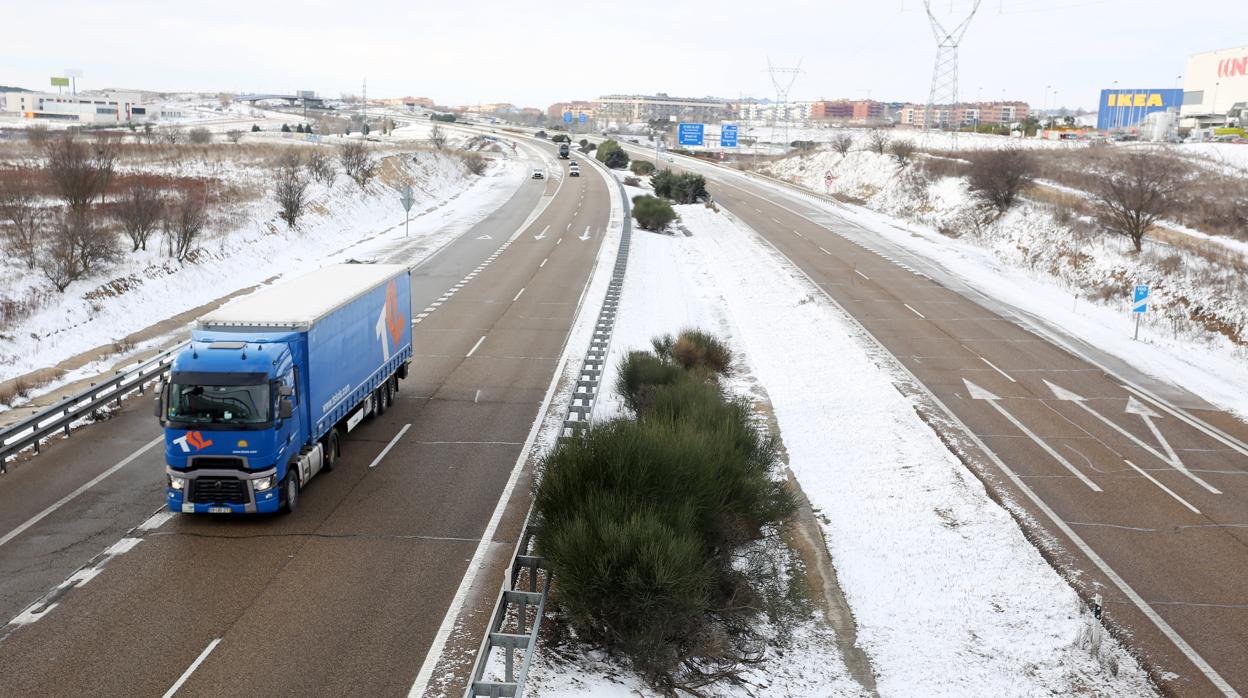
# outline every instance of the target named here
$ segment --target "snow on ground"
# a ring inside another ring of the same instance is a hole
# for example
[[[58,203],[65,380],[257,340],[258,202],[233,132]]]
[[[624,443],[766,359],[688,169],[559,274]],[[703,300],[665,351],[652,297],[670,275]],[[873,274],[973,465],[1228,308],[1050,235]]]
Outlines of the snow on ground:
[[[482,178],[468,174],[457,158],[437,153],[400,154],[405,172],[415,178],[410,240],[404,240],[404,215],[397,192],[379,179],[370,184],[366,194],[342,174],[329,190],[313,183],[310,211],[293,231],[275,217],[276,207],[268,193],[246,205],[240,226],[205,239],[194,263],[179,264],[161,255],[159,237],[150,242],[148,252],[129,255],[123,263],[109,269],[107,275],[73,283],[63,294],[52,294],[40,310],[5,331],[0,341],[0,381],[51,365],[90,348],[108,343],[167,318],[275,276],[297,275],[324,264],[347,260],[376,258],[413,265],[494,211],[525,181],[525,168],[515,159],[499,160]],[[41,281],[10,261],[0,267],[0,290],[15,296]]]
[[[1195,308],[1231,328],[1248,328],[1248,283],[1238,266],[1147,241],[1144,255],[1132,254],[1122,238],[1104,235],[1079,238],[1045,206],[1024,202],[994,226],[977,234],[969,216],[970,199],[963,179],[944,178],[929,184],[910,170],[900,171],[890,158],[859,150],[843,156],[824,150],[809,157],[787,159],[771,164],[769,173],[823,193],[825,170],[835,173],[831,191],[864,201],[866,206],[836,205],[812,198],[812,203],[840,219],[859,225],[853,234],[894,244],[935,263],[993,301],[1011,306],[1095,347],[1164,382],[1183,387],[1212,402],[1248,418],[1248,350],[1190,317]],[[1135,320],[1126,294],[1117,291],[1137,283],[1151,283],[1153,296],[1149,312],[1143,318],[1138,342],[1131,339]],[[1237,241],[1220,241],[1236,257],[1241,250]],[[941,233],[942,229],[961,232],[957,240]]]
[[[894,386],[900,375],[892,366],[880,366],[869,356],[870,340],[810,282],[751,231],[700,205],[678,207],[689,236],[635,232],[627,277],[603,386],[612,386],[618,362],[627,351],[648,348],[650,337],[694,325],[721,334],[738,353],[739,385],[758,382],[769,396],[793,472],[823,521],[823,531],[842,587],[857,622],[859,644],[871,658],[879,693],[884,696],[1093,694],[1122,696],[1152,694],[1142,671],[1118,645],[1107,642],[1098,659],[1076,645],[1088,622],[1075,593],[1040,556],[1005,510],[993,502],[973,474],[947,449]],[[796,647],[751,677],[756,687],[722,687],[721,695],[854,695],[858,693],[834,647],[818,643]],[[635,679],[602,656],[568,662],[543,650],[533,671],[534,694],[545,698],[578,695],[653,695]],[[604,392],[596,408],[598,419],[621,409],[618,398]],[[1116,678],[1104,666],[1118,664]]]

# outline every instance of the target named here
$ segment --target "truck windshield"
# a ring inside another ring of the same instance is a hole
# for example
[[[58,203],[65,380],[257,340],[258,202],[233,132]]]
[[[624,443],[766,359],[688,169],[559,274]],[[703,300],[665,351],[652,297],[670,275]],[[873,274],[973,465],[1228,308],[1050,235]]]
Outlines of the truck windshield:
[[[167,418],[173,422],[204,424],[261,424],[270,420],[270,392],[268,384],[242,385],[213,385],[172,383],[170,387]]]

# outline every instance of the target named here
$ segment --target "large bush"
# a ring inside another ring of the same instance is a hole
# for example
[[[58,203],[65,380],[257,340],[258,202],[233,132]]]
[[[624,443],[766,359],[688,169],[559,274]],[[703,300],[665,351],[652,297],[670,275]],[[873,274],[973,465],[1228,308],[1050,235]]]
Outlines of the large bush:
[[[629,353],[620,363],[615,388],[627,407],[635,413],[643,411],[648,396],[656,387],[670,385],[684,377],[685,373],[680,366],[648,352],[635,351]]]
[[[677,215],[669,202],[655,197],[646,195],[634,197],[632,214],[640,227],[646,230],[657,231],[664,231],[670,223],[677,219]]]
[[[1007,212],[1013,205],[1021,192],[1029,183],[1033,175],[1034,166],[1030,154],[1017,146],[999,149],[986,149],[971,156],[971,166],[967,182],[972,192],[985,203],[1001,214]]]
[[[637,159],[631,162],[630,169],[633,173],[639,176],[644,176],[652,174],[656,170],[654,163],[650,162],[650,161]]]
[[[654,174],[651,178],[651,184],[657,196],[673,200],[679,204],[689,204],[710,199],[704,176],[692,173],[676,174],[669,169],[664,169]]]
[[[629,157],[622,147],[616,140],[608,139],[601,143],[597,149],[596,154],[597,159],[602,162],[608,167],[616,169],[624,168],[629,165]]]

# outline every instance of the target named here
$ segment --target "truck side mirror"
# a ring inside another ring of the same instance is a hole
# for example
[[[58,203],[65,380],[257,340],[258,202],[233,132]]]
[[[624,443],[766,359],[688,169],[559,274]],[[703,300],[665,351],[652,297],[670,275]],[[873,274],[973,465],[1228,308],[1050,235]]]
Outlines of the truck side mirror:
[[[279,419],[285,420],[293,416],[293,402],[288,398],[281,398],[278,403],[278,413]]]
[[[154,411],[155,415],[162,425],[164,423],[165,399],[165,383],[162,381],[157,381],[154,392]]]
[[[281,397],[289,397],[293,395],[294,391],[293,386],[289,385],[283,383],[278,386],[278,395]]]

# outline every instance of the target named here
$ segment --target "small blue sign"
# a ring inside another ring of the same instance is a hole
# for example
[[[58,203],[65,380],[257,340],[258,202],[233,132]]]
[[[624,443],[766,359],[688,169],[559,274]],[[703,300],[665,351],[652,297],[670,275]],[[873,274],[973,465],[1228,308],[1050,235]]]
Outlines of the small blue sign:
[[[1146,284],[1139,284],[1134,287],[1133,302],[1132,311],[1136,313],[1143,313],[1147,312],[1150,295],[1150,287]]]
[[[683,146],[699,146],[703,145],[704,139],[704,124],[700,123],[678,123],[678,143]]]
[[[566,123],[571,123],[573,120],[573,115],[571,111],[566,111],[563,115],[563,121]]]
[[[721,147],[737,147],[738,133],[738,125],[725,124],[721,128],[720,143]]]
[[[584,125],[587,121],[587,115],[584,113],[580,113],[579,116],[579,123]]]

